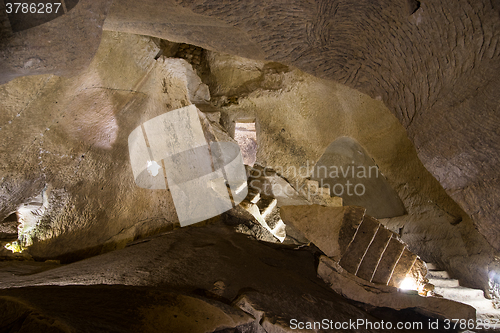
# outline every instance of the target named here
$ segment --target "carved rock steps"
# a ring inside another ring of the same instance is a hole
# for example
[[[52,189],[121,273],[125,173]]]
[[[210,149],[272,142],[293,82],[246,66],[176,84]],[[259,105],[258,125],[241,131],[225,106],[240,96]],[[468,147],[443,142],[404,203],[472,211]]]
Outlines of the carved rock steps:
[[[389,230],[376,219],[365,214],[365,208],[351,206],[335,207],[313,206],[287,206],[281,207],[281,216],[286,224],[290,223],[299,230],[328,256],[339,262],[340,266],[348,272],[370,282],[397,287],[399,287],[407,276],[413,276],[421,285],[426,283],[426,270],[425,265],[416,254],[412,253],[396,233]]]

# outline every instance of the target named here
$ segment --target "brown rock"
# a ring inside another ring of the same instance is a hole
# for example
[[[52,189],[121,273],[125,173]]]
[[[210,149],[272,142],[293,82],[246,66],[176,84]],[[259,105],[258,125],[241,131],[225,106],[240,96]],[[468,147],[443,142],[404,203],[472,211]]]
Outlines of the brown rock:
[[[167,332],[195,332],[202,333],[216,331],[222,329],[251,326],[254,318],[242,311],[220,302],[181,294],[155,290],[148,288],[138,288],[122,286],[69,286],[64,288],[45,287],[20,289],[16,292],[3,291],[4,295],[17,295],[15,296],[0,296],[0,328],[14,327],[15,332],[83,332],[87,331],[100,332]],[[93,320],[80,320],[83,316]]]
[[[399,287],[406,277],[413,266],[417,259],[417,256],[411,252],[406,248],[405,248],[396,266],[395,267],[390,280],[388,284],[394,287]]]
[[[365,216],[361,224],[358,229],[354,238],[347,249],[345,253],[340,261],[340,265],[349,272],[356,275],[360,264],[364,257],[369,247],[379,228],[380,224],[378,221],[371,217]]]

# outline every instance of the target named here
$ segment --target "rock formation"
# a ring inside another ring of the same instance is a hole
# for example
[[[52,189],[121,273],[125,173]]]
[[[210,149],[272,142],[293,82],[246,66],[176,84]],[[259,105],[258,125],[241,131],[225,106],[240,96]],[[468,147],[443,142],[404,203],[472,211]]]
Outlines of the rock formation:
[[[420,259],[416,275],[424,275],[425,261],[461,288],[475,288],[498,304],[500,285],[500,184],[497,165],[500,160],[499,104],[500,72],[500,3],[496,1],[382,1],[327,0],[274,2],[209,0],[117,1],[65,0],[61,12],[39,15],[8,12],[10,2],[0,3],[0,259],[2,323],[1,330],[84,331],[76,310],[62,317],[64,306],[82,310],[87,302],[102,302],[105,294],[113,298],[112,307],[139,314],[128,321],[118,317],[95,322],[97,332],[125,320],[113,330],[154,331],[175,327],[177,331],[243,331],[270,332],[288,330],[293,316],[305,321],[337,312],[339,321],[355,317],[394,321],[401,315],[413,320],[444,319],[455,305],[440,313],[447,302],[418,299],[417,313],[406,306],[380,310],[401,295],[383,284],[398,286],[392,278],[377,272],[369,258],[404,276],[413,274],[405,261],[382,260],[389,244],[399,258]],[[256,160],[248,159],[248,197],[230,210],[187,229],[181,228],[170,189],[151,190],[138,187],[134,181],[127,138],[132,131],[152,118],[194,104],[207,142],[234,142],[236,123],[245,123],[255,129]],[[365,231],[364,247],[347,249],[357,239],[338,232],[342,227],[334,217],[308,219],[312,210],[344,211],[355,204],[376,220],[359,220]],[[146,256],[154,242],[172,254],[163,260]],[[363,291],[371,288],[390,295],[379,304]],[[222,246],[204,259],[213,260],[213,267],[199,260],[200,249]],[[284,288],[274,291],[252,280],[265,279],[277,287],[288,273]],[[207,313],[215,319],[194,328],[187,323]],[[226,268],[230,263],[239,270],[254,269],[262,273],[245,277]],[[161,262],[173,269],[152,274],[152,266]],[[121,305],[121,292],[137,302],[129,307]],[[243,247],[249,251],[240,264],[233,256]],[[85,259],[91,257],[97,268],[84,272]],[[470,307],[458,306],[465,319],[473,317]],[[56,303],[70,294],[77,297],[62,307]],[[182,260],[198,263],[181,270]],[[196,315],[184,315],[194,307],[202,310]],[[124,265],[104,269],[113,260]],[[180,319],[162,318],[162,310]],[[276,308],[276,300],[283,301],[283,312]],[[127,285],[109,288],[90,284]],[[169,231],[155,241],[148,237]],[[351,286],[342,292],[339,280]],[[193,241],[195,233],[207,243]],[[165,287],[156,295],[154,290],[159,284]],[[308,272],[307,279],[300,278],[300,271]],[[326,285],[315,276],[318,271]],[[147,238],[144,244],[132,242]]]

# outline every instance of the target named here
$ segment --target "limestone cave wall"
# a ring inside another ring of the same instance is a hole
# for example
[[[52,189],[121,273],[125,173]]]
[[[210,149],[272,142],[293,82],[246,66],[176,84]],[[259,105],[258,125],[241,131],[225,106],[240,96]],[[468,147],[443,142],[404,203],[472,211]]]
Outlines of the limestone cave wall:
[[[420,255],[445,267],[470,286],[486,287],[488,273],[495,268],[500,241],[498,164],[500,157],[499,119],[500,57],[500,3],[496,1],[360,1],[338,0],[270,2],[256,0],[235,2],[195,0],[139,1],[81,1],[68,14],[28,30],[13,32],[5,12],[1,7],[0,56],[0,146],[0,221],[24,207],[27,215],[21,215],[23,241],[35,257],[54,258],[69,255],[78,258],[123,246],[126,241],[176,226],[176,217],[169,192],[151,192],[135,187],[128,163],[127,137],[131,130],[158,114],[196,102],[192,89],[193,69],[185,60],[170,57],[176,52],[170,42],[191,44],[206,49],[199,75],[210,88],[214,105],[221,110],[221,123],[230,134],[232,121],[242,118],[256,118],[258,146],[257,161],[265,165],[297,168],[318,161],[329,144],[340,137],[352,137],[364,148],[404,204],[405,217],[392,217],[383,222],[401,235]],[[283,173],[290,182],[302,183],[306,177]]]
[[[281,182],[299,191],[317,179],[309,172],[318,162],[349,164],[349,160],[336,161],[338,151],[364,164],[376,166],[380,180],[360,179],[366,191],[352,203],[359,204],[402,239],[413,253],[459,280],[461,286],[483,289],[487,297],[499,297],[500,247],[500,181],[498,177],[500,157],[500,2],[496,0],[416,1],[372,0],[301,0],[273,1],[177,0],[103,1],[81,0],[64,9],[64,15],[31,22],[29,30],[13,25],[4,2],[0,3],[0,253],[3,288],[24,287],[2,291],[0,309],[15,308],[0,315],[2,325],[24,325],[36,316],[39,324],[69,332],[64,321],[50,319],[50,313],[64,313],[57,300],[91,292],[86,299],[102,300],[102,292],[112,295],[114,308],[124,306],[117,294],[124,292],[139,301],[134,308],[149,314],[147,322],[132,318],[133,324],[152,331],[175,327],[158,313],[178,311],[177,301],[227,319],[205,325],[210,332],[228,326],[272,332],[293,314],[316,316],[334,312],[340,321],[358,317],[396,318],[402,314],[348,301],[329,290],[328,281],[362,298],[364,288],[352,277],[337,280],[343,271],[324,256],[319,280],[316,267],[320,251],[305,240],[280,246],[256,242],[221,225],[211,225],[229,217],[215,217],[206,227],[191,228],[144,239],[180,227],[170,190],[148,190],[136,186],[129,160],[128,137],[131,131],[155,116],[195,103],[207,138],[233,141],[236,121],[255,122],[258,165],[275,169]],[[126,284],[117,288],[68,288],[66,284],[103,284]],[[55,259],[70,262],[119,249],[107,255],[61,267]],[[13,254],[3,246],[18,237],[15,250],[26,249],[22,254]],[[65,288],[32,288],[36,284],[60,284]],[[286,314],[276,314],[275,301],[282,301]],[[25,259],[25,266],[8,263],[2,260]],[[461,305],[455,308],[468,314],[474,309]],[[14,266],[23,271],[13,278],[10,273]],[[167,305],[149,306],[160,298]],[[110,325],[106,318],[91,325]],[[76,318],[69,322],[84,331]],[[269,232],[262,239],[277,241]],[[178,327],[187,329],[189,318]],[[412,319],[422,315],[409,311]],[[250,276],[244,269],[253,267]]]

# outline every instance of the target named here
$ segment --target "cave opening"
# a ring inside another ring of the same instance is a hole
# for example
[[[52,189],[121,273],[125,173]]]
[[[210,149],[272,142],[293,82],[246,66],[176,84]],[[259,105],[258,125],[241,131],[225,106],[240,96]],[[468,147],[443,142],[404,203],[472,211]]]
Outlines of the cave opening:
[[[15,212],[11,214],[5,218],[2,222],[3,223],[8,222],[12,222],[17,221],[17,216]]]
[[[18,236],[18,219],[16,213],[14,212],[6,217],[3,221],[0,222],[0,240],[3,241],[12,241],[17,240]]]
[[[235,131],[234,138],[237,142],[240,147],[243,160],[243,163],[247,165],[252,166],[255,164],[256,160],[258,146],[257,142],[256,127],[255,120],[246,122],[242,120],[235,122]]]
[[[0,242],[1,246],[13,252],[20,252],[15,250],[17,249],[18,231],[18,218],[16,212],[14,212],[7,216],[4,220],[0,222]]]

